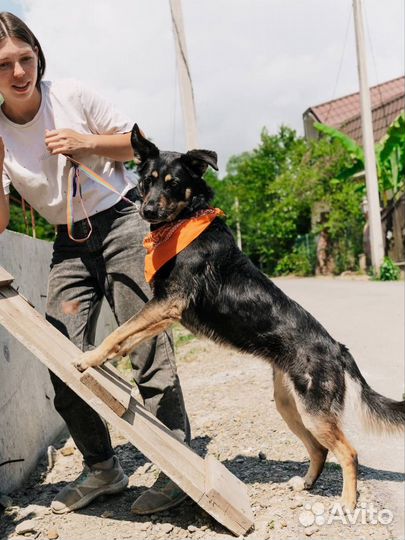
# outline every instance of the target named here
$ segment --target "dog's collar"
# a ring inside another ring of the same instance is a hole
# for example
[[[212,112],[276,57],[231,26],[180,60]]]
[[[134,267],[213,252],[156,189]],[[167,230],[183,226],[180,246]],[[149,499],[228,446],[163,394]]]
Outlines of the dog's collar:
[[[150,283],[159,269],[167,262],[183,250],[207,228],[216,217],[224,215],[224,212],[218,208],[208,208],[197,212],[193,217],[185,219],[181,219],[174,222],[165,224],[145,237],[143,244],[147,251],[145,258],[145,277],[147,282]]]

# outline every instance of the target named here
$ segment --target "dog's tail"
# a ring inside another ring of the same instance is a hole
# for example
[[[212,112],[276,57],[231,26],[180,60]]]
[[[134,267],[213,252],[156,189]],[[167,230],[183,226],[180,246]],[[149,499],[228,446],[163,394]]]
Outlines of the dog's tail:
[[[345,347],[346,367],[346,394],[345,401],[354,401],[359,407],[364,426],[374,432],[400,432],[405,430],[405,401],[396,401],[386,397],[373,390],[368,384],[364,378],[349,351]]]
[[[365,407],[363,414],[365,413],[365,420],[368,427],[373,431],[403,431],[405,427],[405,401],[396,401],[388,398],[376,392],[366,384],[362,389],[362,401]]]

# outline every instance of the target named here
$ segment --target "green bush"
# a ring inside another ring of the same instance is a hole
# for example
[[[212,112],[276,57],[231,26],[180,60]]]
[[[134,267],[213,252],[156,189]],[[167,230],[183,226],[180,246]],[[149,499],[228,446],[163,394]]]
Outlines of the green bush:
[[[20,233],[27,234],[27,229],[24,220],[23,211],[21,205],[16,202],[10,204],[10,219],[8,229]],[[36,234],[36,238],[53,241],[55,237],[55,227],[47,222],[47,221],[36,212],[35,211]],[[30,210],[27,207],[26,215],[28,222],[28,234],[32,236],[32,227]],[[16,201],[21,198],[11,185],[10,193]]]
[[[399,279],[400,275],[400,269],[396,265],[392,259],[388,257],[385,257],[380,269],[380,273],[379,280],[384,281],[395,281]]]
[[[314,274],[315,269],[310,256],[303,247],[294,248],[293,252],[286,255],[279,261],[274,271],[275,275],[280,276],[292,274],[299,276],[309,276]]]
[[[298,276],[308,276],[313,274],[311,266],[307,256],[305,253],[294,252],[285,256],[280,260],[275,269],[275,275],[280,276],[292,274]]]

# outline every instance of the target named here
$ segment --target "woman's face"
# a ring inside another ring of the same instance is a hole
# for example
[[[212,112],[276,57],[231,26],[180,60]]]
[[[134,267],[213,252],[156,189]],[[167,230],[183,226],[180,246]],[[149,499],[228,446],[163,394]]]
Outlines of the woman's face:
[[[0,41],[0,92],[3,96],[6,104],[11,105],[17,105],[30,100],[35,93],[38,70],[38,59],[37,52],[31,48],[29,44],[16,38],[11,38],[7,37]]]

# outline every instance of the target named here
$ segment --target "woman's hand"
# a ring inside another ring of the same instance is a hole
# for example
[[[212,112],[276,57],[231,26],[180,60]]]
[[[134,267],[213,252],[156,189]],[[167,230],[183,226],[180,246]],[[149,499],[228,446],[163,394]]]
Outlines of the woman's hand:
[[[75,157],[87,155],[91,153],[92,147],[91,140],[92,140],[91,136],[79,133],[71,129],[58,129],[56,130],[46,130],[45,141],[47,148],[51,155],[64,154]]]

